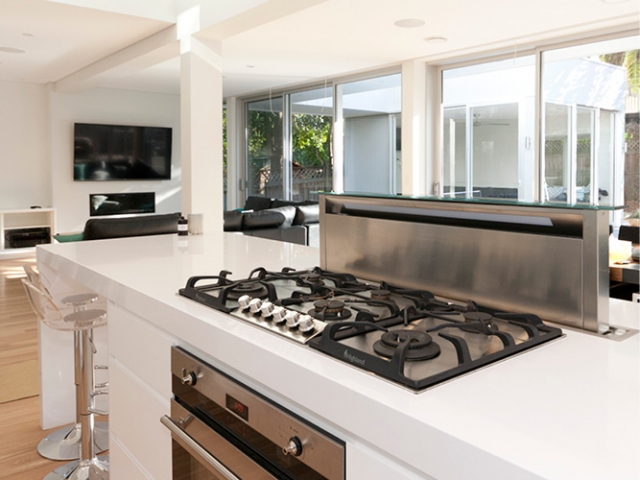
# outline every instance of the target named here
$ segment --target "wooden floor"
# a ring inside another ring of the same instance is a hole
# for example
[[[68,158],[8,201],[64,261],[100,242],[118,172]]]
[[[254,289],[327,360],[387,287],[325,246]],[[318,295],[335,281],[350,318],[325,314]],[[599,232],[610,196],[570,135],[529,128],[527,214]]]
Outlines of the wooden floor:
[[[0,404],[0,479],[23,480],[42,480],[44,476],[65,463],[45,459],[37,453],[36,446],[49,431],[42,431],[39,424],[39,397],[36,396]]]
[[[23,265],[28,264],[33,266],[35,262],[35,257],[25,259],[0,261],[0,403],[39,394],[38,379],[37,325],[38,321],[28,302],[20,279],[25,277]]]
[[[37,454],[36,447],[38,443],[47,433],[40,428],[37,352],[37,319],[30,307],[20,279],[24,277],[23,264],[35,265],[35,257],[16,260],[0,260],[0,479],[23,480],[40,480],[47,474],[65,463],[44,459]]]

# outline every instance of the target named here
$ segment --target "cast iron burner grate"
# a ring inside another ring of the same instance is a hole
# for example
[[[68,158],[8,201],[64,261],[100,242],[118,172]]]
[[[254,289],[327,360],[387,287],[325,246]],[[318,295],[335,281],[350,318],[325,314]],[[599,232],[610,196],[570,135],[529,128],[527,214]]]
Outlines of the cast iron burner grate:
[[[448,312],[431,312],[410,307],[403,310],[396,321],[396,326],[364,321],[346,321],[328,325],[321,334],[310,341],[310,346],[335,358],[376,374],[416,391],[420,391],[560,337],[563,335],[561,329],[545,325],[537,315],[493,311],[493,313],[476,311],[460,312],[454,317]],[[442,370],[417,379],[404,374],[410,364],[435,361],[446,344],[455,351],[455,363]],[[497,338],[502,348],[474,359],[470,352],[470,342],[491,342],[491,338]],[[421,330],[408,330],[402,326],[423,319],[430,319],[440,323],[434,327]],[[363,337],[369,335],[380,336],[371,349],[357,347],[366,343],[350,342],[345,340]],[[498,329],[498,321],[514,327],[526,337],[517,341],[509,332]],[[480,308],[473,302],[468,302],[468,309]],[[437,335],[438,342],[433,341],[432,335]],[[468,338],[462,338],[465,333],[469,333]]]
[[[411,361],[426,360],[437,357],[440,352],[440,347],[432,341],[432,337],[428,334],[423,332],[412,330],[397,330],[384,332],[379,339],[373,346],[374,351],[380,355],[388,358],[392,357],[398,348],[406,348],[405,361]]]

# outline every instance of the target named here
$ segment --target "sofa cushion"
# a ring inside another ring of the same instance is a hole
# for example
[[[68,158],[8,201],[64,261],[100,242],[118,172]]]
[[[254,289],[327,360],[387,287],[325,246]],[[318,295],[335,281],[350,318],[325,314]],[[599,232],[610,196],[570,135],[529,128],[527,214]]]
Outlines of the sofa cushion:
[[[273,208],[250,212],[244,212],[242,224],[244,230],[267,228],[287,228],[291,226],[296,214],[296,208],[292,206],[282,206],[284,207]]]
[[[176,233],[178,225],[179,213],[155,215],[144,215],[128,217],[110,218],[98,218],[90,219],[86,222],[83,236],[84,240],[89,240],[113,238],[150,235]]]
[[[249,196],[246,201],[244,206],[244,210],[262,210],[270,208],[272,205],[272,199],[270,198],[258,196]]]
[[[296,225],[305,225],[319,222],[319,204],[310,204],[308,205],[300,205],[296,206],[296,213],[293,224]]]
[[[232,210],[223,212],[224,227],[224,231],[238,231],[242,230],[243,222],[243,212],[239,210]]]

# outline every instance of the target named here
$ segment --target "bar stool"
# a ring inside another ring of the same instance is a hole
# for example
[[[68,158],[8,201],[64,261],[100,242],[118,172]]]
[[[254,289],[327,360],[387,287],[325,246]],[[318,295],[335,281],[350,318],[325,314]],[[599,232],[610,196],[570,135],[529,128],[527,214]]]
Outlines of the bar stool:
[[[63,427],[51,433],[38,443],[37,452],[45,458],[53,460],[75,460],[80,458],[81,442],[81,420],[79,411],[76,407],[76,425]],[[95,422],[94,431],[94,448],[96,453],[101,453],[108,450],[108,422]],[[79,310],[96,301],[99,296],[94,293],[72,295],[64,298],[60,301],[67,306],[73,307],[74,311]],[[39,274],[30,265],[25,265],[24,270],[29,281],[37,288],[38,292],[32,291],[36,296],[45,295],[51,299],[51,295],[41,280]],[[62,314],[51,300],[52,308],[44,308],[44,312],[51,311],[48,315],[57,318],[62,318]],[[80,391],[78,384],[79,376],[77,370],[75,374],[76,394],[76,405],[80,404],[78,397]],[[43,322],[48,323],[41,316],[31,300],[31,296],[29,296],[33,309]],[[108,384],[99,384],[94,387],[101,390]],[[76,343],[79,336],[74,334],[74,339]],[[96,370],[107,367],[95,366]],[[35,302],[41,303],[40,299],[36,297]],[[50,302],[45,301],[45,305]]]
[[[75,359],[76,395],[77,403],[76,408],[80,423],[80,439],[79,460],[68,463],[56,469],[43,478],[46,480],[109,480],[108,456],[96,457],[94,445],[94,398],[97,393],[94,387],[94,368],[93,357],[95,350],[92,340],[92,329],[98,327],[106,325],[106,311],[98,309],[86,309],[86,303],[79,303],[80,298],[73,299],[67,298],[67,303],[75,306],[73,313],[63,316],[52,300],[32,283],[26,279],[21,279],[32,306],[43,322],[52,328],[59,330],[74,331],[75,347],[74,351]],[[75,305],[72,300],[76,301]]]

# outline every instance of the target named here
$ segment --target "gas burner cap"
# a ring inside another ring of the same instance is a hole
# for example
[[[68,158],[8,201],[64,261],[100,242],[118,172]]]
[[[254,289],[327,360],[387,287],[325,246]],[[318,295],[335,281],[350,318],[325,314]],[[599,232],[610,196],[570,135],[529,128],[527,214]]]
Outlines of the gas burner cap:
[[[372,299],[383,300],[388,300],[390,297],[390,292],[389,290],[381,289],[377,289],[375,290],[371,290],[370,295]]]
[[[314,306],[316,311],[323,311],[323,310],[327,313],[336,313],[340,312],[344,309],[345,305],[343,301],[332,299],[334,300],[328,300],[323,299],[314,301]]]
[[[317,273],[309,273],[308,275],[304,275],[303,274],[302,279],[308,283],[315,284],[321,284],[323,283],[321,275]]]
[[[463,316],[465,320],[465,324],[470,324],[459,328],[467,332],[488,334],[500,330],[493,320],[494,318],[491,314],[483,312],[464,312]]]
[[[414,361],[425,360],[437,357],[440,352],[440,348],[438,344],[434,343],[431,336],[427,333],[414,330],[393,330],[383,333],[379,340],[374,343],[373,347],[374,351],[380,355],[388,358],[392,357],[396,350],[401,345],[405,345],[408,341],[408,346],[406,352],[406,361]]]
[[[314,301],[314,308],[307,313],[312,317],[321,320],[343,320],[351,316],[351,311],[345,308],[345,303],[339,300],[333,299],[330,300],[324,299]]]
[[[245,295],[250,295],[254,298],[268,298],[268,290],[266,286],[258,282],[243,282],[236,285],[230,286],[227,295],[228,299],[238,299]]]

